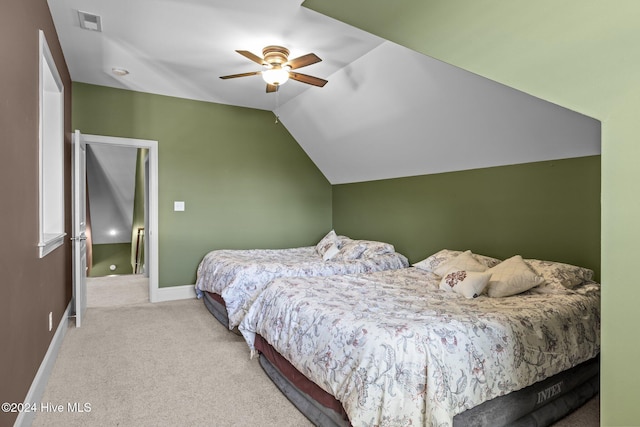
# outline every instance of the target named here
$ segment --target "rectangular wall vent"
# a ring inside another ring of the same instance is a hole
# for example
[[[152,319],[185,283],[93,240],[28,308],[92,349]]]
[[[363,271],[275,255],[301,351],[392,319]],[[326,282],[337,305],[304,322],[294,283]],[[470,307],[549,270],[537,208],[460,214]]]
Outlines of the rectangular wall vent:
[[[79,21],[81,28],[92,31],[102,32],[101,17],[97,15],[86,12],[78,11]]]

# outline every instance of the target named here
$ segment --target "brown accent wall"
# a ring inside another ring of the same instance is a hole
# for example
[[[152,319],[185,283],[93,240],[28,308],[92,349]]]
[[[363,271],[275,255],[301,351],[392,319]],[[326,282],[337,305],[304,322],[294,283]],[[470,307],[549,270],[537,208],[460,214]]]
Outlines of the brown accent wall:
[[[46,0],[1,0],[0,5],[0,218],[1,223],[0,254],[0,402],[23,402],[64,312],[72,297],[71,248],[69,241],[42,259],[38,258],[38,134],[39,120],[38,77],[39,73],[38,30],[43,29],[64,85],[65,95],[65,228],[69,235],[71,224],[70,184],[71,106],[71,81]],[[0,427],[14,424],[17,414],[0,412]],[[54,325],[52,332],[48,331],[48,313],[53,312]]]

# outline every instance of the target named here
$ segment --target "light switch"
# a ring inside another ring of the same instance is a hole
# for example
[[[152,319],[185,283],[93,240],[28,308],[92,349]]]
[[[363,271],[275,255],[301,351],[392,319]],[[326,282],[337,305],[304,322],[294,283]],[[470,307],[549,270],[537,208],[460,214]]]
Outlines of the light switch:
[[[185,211],[185,202],[183,201],[174,201],[174,211]]]

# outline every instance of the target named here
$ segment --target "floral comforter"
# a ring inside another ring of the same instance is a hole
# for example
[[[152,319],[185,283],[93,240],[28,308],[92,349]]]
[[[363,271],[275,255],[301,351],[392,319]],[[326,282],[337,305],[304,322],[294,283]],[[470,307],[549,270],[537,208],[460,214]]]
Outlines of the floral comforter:
[[[223,297],[227,310],[230,330],[236,327],[244,317],[250,305],[266,285],[275,278],[290,276],[325,276],[338,274],[363,273],[408,267],[407,258],[397,252],[344,261],[324,260],[316,251],[315,247],[306,247],[283,249],[221,250],[210,251],[203,259],[197,270],[196,291],[200,297],[203,291],[215,292]]]
[[[597,355],[600,350],[600,284],[587,282],[567,294],[535,294],[528,292],[508,298],[491,298],[484,296],[469,300],[452,292],[438,291],[439,276],[414,268],[361,275],[276,279],[264,290],[252,306],[239,328],[252,349],[256,332],[262,336],[303,374],[341,401],[353,426],[451,426],[454,415],[490,399],[517,390],[572,367]]]

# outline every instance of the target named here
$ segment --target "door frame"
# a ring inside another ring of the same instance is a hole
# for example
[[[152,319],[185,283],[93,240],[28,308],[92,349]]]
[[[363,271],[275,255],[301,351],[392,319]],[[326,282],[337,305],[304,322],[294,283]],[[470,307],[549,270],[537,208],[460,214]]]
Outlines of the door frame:
[[[99,135],[83,134],[83,137],[87,145],[98,145],[143,148],[148,148],[149,170],[149,179],[147,184],[149,197],[147,206],[149,227],[148,236],[149,234],[149,248],[147,269],[149,277],[149,298],[150,302],[155,302],[159,301],[158,295],[159,285],[159,265],[158,212],[158,141],[120,137],[103,136]]]
[[[86,287],[87,263],[86,209],[87,190],[86,183],[86,143],[82,134],[79,130],[75,130],[73,136],[72,159],[72,187],[73,191],[72,216],[73,220],[71,234],[73,261],[73,303],[75,314],[75,327],[81,327],[87,307],[87,291]]]

